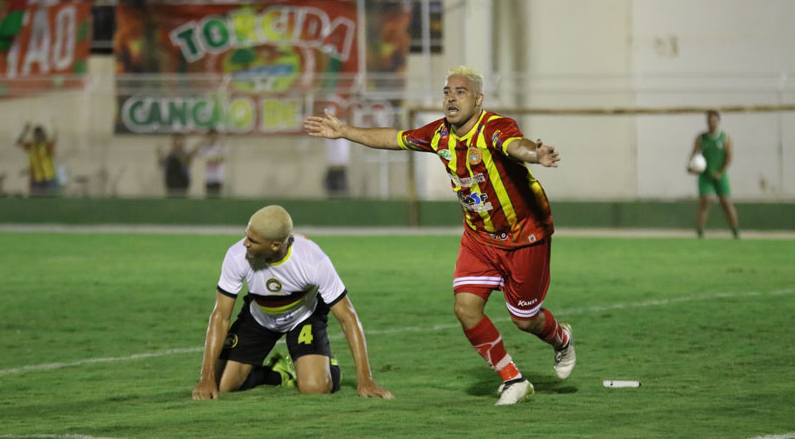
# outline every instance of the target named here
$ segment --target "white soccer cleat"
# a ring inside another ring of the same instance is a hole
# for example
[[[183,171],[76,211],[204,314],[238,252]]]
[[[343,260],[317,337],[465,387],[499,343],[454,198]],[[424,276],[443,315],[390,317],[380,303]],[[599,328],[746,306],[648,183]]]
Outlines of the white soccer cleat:
[[[528,380],[522,380],[524,381],[513,383],[509,385],[502,384],[499,388],[501,395],[499,399],[495,404],[497,406],[508,405],[512,405],[524,400],[534,393],[534,387]]]
[[[565,323],[560,324],[569,336],[569,341],[568,346],[560,350],[555,350],[554,365],[553,367],[557,375],[561,379],[565,379],[569,377],[576,363],[576,353],[574,347],[572,332],[570,324]]]

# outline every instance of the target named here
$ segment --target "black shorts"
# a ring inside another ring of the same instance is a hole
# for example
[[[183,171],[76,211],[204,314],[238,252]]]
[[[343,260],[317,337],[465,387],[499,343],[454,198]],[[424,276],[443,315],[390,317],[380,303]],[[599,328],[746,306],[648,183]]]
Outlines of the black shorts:
[[[252,316],[249,309],[251,298],[247,295],[244,300],[244,304],[236,320],[229,329],[220,358],[226,360],[230,360],[245,364],[261,365],[276,343],[285,333],[270,330],[260,325]],[[293,329],[287,333],[286,342],[290,356],[294,361],[302,356],[312,354],[330,356],[331,352],[327,332],[327,327],[329,307],[320,299],[315,312]]]

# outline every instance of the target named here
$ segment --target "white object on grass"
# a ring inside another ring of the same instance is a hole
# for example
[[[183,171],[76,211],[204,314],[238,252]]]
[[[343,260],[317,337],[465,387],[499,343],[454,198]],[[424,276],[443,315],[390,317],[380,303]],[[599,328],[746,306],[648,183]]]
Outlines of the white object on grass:
[[[640,381],[622,380],[603,380],[603,386],[609,388],[614,388],[635,387],[640,387],[641,385]]]

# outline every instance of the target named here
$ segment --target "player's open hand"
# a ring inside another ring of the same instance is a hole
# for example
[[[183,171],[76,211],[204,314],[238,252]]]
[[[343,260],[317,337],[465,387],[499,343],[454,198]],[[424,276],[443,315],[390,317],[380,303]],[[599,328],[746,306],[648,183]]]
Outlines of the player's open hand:
[[[554,146],[544,145],[542,141],[538,138],[537,143],[536,152],[539,165],[540,164],[547,167],[558,167],[557,163],[560,159],[559,155]]]
[[[323,137],[333,139],[343,137],[343,125],[340,120],[333,115],[328,109],[325,109],[323,117],[311,116],[306,118],[303,125],[308,135],[315,137]]]
[[[218,387],[215,383],[202,380],[197,384],[192,393],[193,400],[218,399],[218,393],[219,395]]]
[[[389,391],[379,386],[374,380],[370,380],[365,382],[360,382],[358,385],[358,392],[359,396],[364,397],[372,397],[386,399],[394,399],[394,395]]]

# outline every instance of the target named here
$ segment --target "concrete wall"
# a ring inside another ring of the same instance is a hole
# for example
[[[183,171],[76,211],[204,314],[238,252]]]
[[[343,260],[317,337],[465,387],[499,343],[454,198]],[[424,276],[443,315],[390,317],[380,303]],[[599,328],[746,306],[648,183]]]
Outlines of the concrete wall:
[[[795,3],[787,0],[766,0],[755,2],[739,0],[715,0],[692,2],[684,0],[659,1],[634,1],[633,10],[632,49],[633,71],[638,73],[635,88],[657,90],[638,94],[638,104],[646,106],[705,106],[792,103],[795,90],[791,75],[795,72],[795,28],[791,25],[795,19]],[[795,194],[795,176],[786,170],[795,169],[795,112],[784,113],[754,114],[731,113],[723,115],[723,128],[732,136],[735,146],[735,162],[729,169],[735,198],[754,199],[794,198]],[[637,123],[638,167],[642,172],[638,192],[639,197],[668,197],[685,196],[693,191],[692,178],[685,178],[684,165],[696,135],[705,129],[705,119],[701,114],[659,117],[639,117]]]

